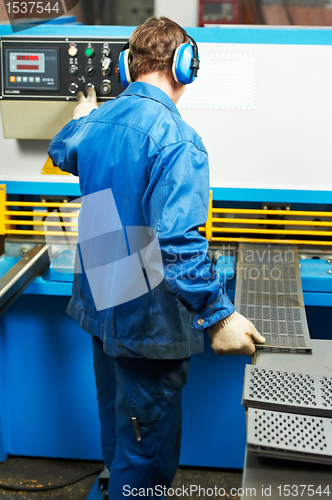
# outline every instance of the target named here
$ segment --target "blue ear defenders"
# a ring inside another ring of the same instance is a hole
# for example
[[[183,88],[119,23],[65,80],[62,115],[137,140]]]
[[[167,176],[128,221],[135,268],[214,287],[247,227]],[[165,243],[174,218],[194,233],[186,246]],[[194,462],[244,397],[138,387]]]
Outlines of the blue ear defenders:
[[[185,85],[192,83],[195,79],[197,77],[200,63],[199,58],[197,45],[194,39],[191,37],[183,30],[185,36],[189,38],[192,43],[184,43],[179,46],[174,53],[172,69],[173,76],[176,82]]]
[[[117,72],[118,78],[121,82],[124,87],[128,87],[129,85],[132,81],[130,73],[130,63],[129,59],[130,55],[129,45],[129,41],[128,41],[120,53],[118,61]]]
[[[191,43],[184,43],[177,47],[173,58],[172,71],[175,81],[184,85],[192,83],[197,76],[200,62],[199,61],[198,48],[195,40],[191,37],[180,27],[185,37],[189,38]],[[117,71],[118,77],[124,87],[127,87],[132,81],[130,73],[130,57],[129,42],[127,42],[120,53],[118,62]]]

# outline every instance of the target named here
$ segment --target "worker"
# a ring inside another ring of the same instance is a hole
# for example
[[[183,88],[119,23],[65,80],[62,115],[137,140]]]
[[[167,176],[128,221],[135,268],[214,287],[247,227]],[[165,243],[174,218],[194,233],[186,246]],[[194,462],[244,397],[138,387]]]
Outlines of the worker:
[[[63,170],[79,176],[82,200],[79,222],[78,250],[72,296],[67,311],[92,337],[104,463],[110,470],[109,499],[134,498],[138,495],[153,498],[165,498],[160,493],[170,487],[178,466],[180,451],[182,390],[187,381],[190,355],[203,351],[203,336],[209,333],[213,349],[219,354],[252,354],[255,350],[254,341],[262,344],[265,340],[250,321],[237,313],[207,255],[208,241],[197,232],[208,216],[209,187],[208,155],[200,137],[181,117],[176,105],[188,84],[194,80],[198,70],[198,50],[195,43],[179,25],[166,17],[150,19],[134,30],[119,59],[120,79],[127,87],[121,95],[97,108],[95,90],[89,89],[86,99],[81,93],[71,121],[51,141],[49,153],[55,164]],[[146,228],[150,241],[144,243],[141,228]],[[140,263],[140,279],[133,262]]]

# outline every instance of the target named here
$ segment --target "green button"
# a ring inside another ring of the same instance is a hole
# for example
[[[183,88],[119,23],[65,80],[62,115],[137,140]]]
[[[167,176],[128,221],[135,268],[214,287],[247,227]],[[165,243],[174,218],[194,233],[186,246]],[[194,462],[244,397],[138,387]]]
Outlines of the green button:
[[[91,47],[87,47],[85,50],[85,55],[90,58],[91,57],[94,55],[94,49]]]

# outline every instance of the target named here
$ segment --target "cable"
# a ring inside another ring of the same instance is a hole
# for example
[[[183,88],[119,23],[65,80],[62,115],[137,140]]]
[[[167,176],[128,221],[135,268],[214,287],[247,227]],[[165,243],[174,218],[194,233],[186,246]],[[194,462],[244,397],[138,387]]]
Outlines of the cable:
[[[30,491],[43,491],[56,489],[64,487],[80,481],[91,475],[98,474],[104,470],[105,469],[98,469],[93,471],[92,471],[67,482],[56,485],[52,485],[39,487],[27,487],[15,486],[7,485],[1,482],[0,483],[0,488],[7,490],[27,492]]]

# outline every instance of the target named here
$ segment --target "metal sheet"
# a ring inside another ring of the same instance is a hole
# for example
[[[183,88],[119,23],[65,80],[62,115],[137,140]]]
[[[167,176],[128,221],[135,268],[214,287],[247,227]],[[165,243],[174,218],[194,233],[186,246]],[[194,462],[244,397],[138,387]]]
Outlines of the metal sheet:
[[[255,454],[247,449],[244,466],[242,487],[244,488],[244,494],[242,500],[252,499],[259,500],[279,500],[288,496],[291,498],[296,497],[302,500],[321,500],[324,498],[328,499],[332,490],[332,477],[330,465],[325,465],[314,463],[307,463],[300,461],[281,460],[276,458],[261,456]]]
[[[330,465],[323,465],[315,463],[306,463],[299,460],[295,461],[286,460],[258,455],[247,449],[243,475],[243,486],[245,493],[242,498],[252,498],[252,488],[256,489],[255,499],[266,499],[267,495],[271,500],[277,500],[288,493],[287,489],[291,489],[291,496],[297,496],[307,500],[320,500],[329,494],[320,494],[327,488],[332,492],[332,477]],[[311,372],[321,373],[328,377],[332,377],[332,340],[318,340],[312,339],[313,351],[307,351],[302,354],[292,352],[278,353],[260,351],[255,353],[252,361],[259,367],[268,365],[270,369],[288,371],[292,369],[302,373]],[[305,489],[300,487],[299,485],[306,485]],[[299,493],[296,495],[297,489]]]
[[[48,246],[40,244],[36,245],[23,257],[0,279],[0,317],[11,306],[35,278],[37,276],[45,271],[49,264]]]
[[[278,370],[274,370],[267,367],[259,367],[247,365],[245,371],[244,387],[242,404],[253,408],[268,409],[320,416],[332,417],[332,376],[328,376],[324,374]]]
[[[236,309],[254,323],[257,329],[266,339],[266,344],[262,346],[256,346],[261,349],[289,351],[294,350],[300,352],[312,349],[305,313],[299,267],[297,247],[289,245],[280,245],[240,244],[237,257],[237,272],[235,302]]]
[[[247,449],[256,454],[287,459],[304,461],[327,464],[332,464],[332,419],[320,417],[256,409],[249,408],[248,413],[247,444]]]

